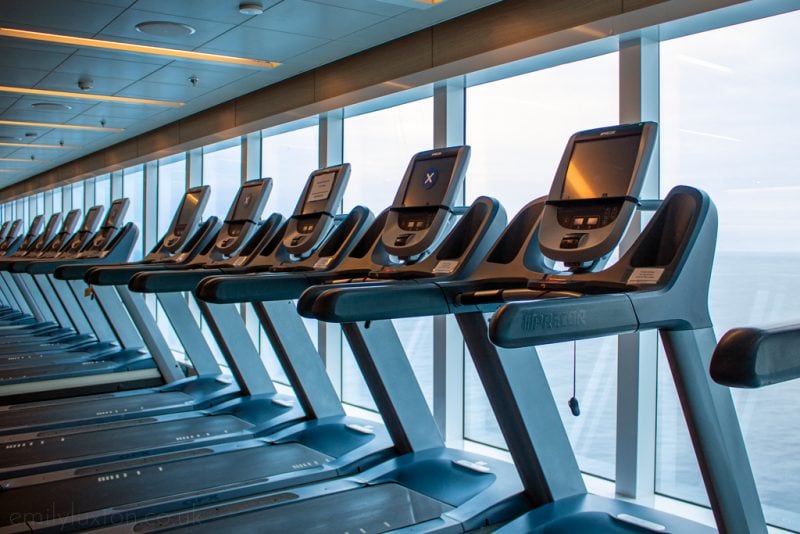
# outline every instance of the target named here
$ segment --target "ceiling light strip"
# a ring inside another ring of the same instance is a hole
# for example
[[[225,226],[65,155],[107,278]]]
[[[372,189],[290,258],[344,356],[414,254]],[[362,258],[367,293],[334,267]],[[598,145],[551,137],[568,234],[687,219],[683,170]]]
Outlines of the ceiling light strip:
[[[46,162],[50,160],[41,159],[35,158],[37,159],[25,158],[6,158],[0,157],[0,161],[11,162],[18,162],[33,163]]]
[[[0,86],[0,92],[35,95],[63,97],[66,98],[113,102],[131,104],[154,105],[160,106],[177,107],[183,106],[184,102],[178,102],[126,97],[93,94],[77,93],[64,91],[36,89],[12,86]]]
[[[79,146],[61,145],[44,144],[24,143],[4,142],[0,142],[0,147],[10,147],[31,148],[54,149],[64,149],[68,150],[73,149],[79,149]]]
[[[110,50],[183,59],[194,61],[220,63],[259,68],[273,68],[279,66],[279,62],[245,58],[167,48],[104,40],[63,35],[0,27],[0,36],[22,39]]]
[[[0,120],[0,125],[13,126],[38,127],[59,129],[82,130],[98,131],[117,132],[121,132],[125,130],[122,128],[118,128],[95,126],[76,125],[56,123],[25,121],[4,120]]]

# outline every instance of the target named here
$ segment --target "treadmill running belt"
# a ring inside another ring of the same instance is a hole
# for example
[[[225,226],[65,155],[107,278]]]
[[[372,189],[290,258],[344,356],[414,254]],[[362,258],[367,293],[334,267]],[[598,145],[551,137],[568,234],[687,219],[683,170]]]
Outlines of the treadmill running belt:
[[[3,372],[3,374],[0,378],[0,385],[12,384],[20,382],[24,382],[37,377],[44,377],[67,378],[92,374],[97,374],[122,370],[126,370],[126,364],[108,360],[97,360],[47,366],[40,366],[17,368]]]
[[[154,393],[111,398],[100,398],[78,403],[74,403],[7,410],[0,413],[0,428],[32,426],[58,421],[68,422],[78,419],[97,417],[109,417],[133,413],[138,414],[147,412],[165,406],[176,406],[185,405],[191,408],[193,398],[181,392]]]
[[[221,415],[220,416],[198,417],[84,433],[32,438],[24,441],[6,443],[3,447],[0,456],[0,468],[5,468],[73,458],[105,454],[120,450],[121,445],[127,451],[148,450],[152,448],[180,443],[185,444],[211,437],[237,433],[251,427],[251,424],[233,416]]]
[[[298,444],[291,444],[257,446],[222,454],[186,458],[164,463],[154,463],[126,469],[53,482],[42,486],[33,485],[3,492],[0,502],[0,527],[24,521],[44,521],[64,516],[109,508],[122,509],[139,502],[155,500],[167,496],[184,494],[179,500],[181,507],[193,506],[200,503],[207,504],[218,498],[211,494],[197,495],[195,504],[189,494],[210,488],[238,485],[297,470],[312,468],[330,461],[330,457]],[[84,528],[89,526],[78,523],[70,528]],[[96,519],[86,519],[94,526],[99,525]]]
[[[262,532],[315,534],[346,533],[364,533],[373,534],[401,528],[437,518],[453,507],[393,483],[386,483],[289,503],[257,511],[235,515],[206,523],[190,524],[197,515],[207,520],[202,511],[193,512],[173,517],[176,528],[169,532],[208,533],[217,534],[221,531],[236,532]],[[169,522],[153,520],[136,525],[135,532],[145,532],[164,528]],[[224,511],[224,507],[220,505],[219,510]]]

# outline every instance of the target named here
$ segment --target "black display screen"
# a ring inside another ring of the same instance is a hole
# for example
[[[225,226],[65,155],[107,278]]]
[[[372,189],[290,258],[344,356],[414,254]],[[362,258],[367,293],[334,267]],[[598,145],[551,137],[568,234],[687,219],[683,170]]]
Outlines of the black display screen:
[[[95,206],[90,208],[85,217],[82,228],[83,231],[92,231],[100,214],[103,208],[99,206]]]
[[[259,198],[262,188],[262,184],[259,183],[251,185],[245,185],[240,192],[236,202],[235,210],[231,221],[256,221],[259,214],[255,213],[259,203]]]
[[[604,138],[575,142],[568,166],[561,199],[567,200],[609,197],[621,197],[627,195],[639,150],[641,135],[630,135]]]
[[[441,205],[449,187],[457,156],[418,160],[414,163],[411,174],[411,178],[408,184],[407,190],[402,203],[403,207],[416,207]]]
[[[327,172],[314,175],[311,180],[311,183],[302,209],[301,214],[306,214],[324,211],[330,211],[330,208],[326,210],[326,205],[335,184],[336,172]]]
[[[196,192],[188,192],[185,196],[176,220],[175,229],[178,233],[181,233],[191,221],[196,212],[198,204],[199,204],[201,195]]]
[[[115,225],[118,221],[118,215],[120,211],[120,203],[115,202],[111,204],[111,206],[108,215],[106,219],[107,223],[111,225]]]

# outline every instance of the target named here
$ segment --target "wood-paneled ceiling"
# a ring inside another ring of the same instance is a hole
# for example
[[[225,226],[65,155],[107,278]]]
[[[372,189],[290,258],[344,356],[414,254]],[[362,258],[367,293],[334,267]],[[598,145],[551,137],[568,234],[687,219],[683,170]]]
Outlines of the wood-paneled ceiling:
[[[240,0],[0,0],[0,27],[10,28],[282,62],[276,69],[260,69],[31,41],[0,36],[0,86],[6,86],[184,102],[182,107],[155,106],[0,92],[0,120],[91,126],[124,129],[97,131],[0,124],[0,143],[66,145],[60,149],[0,146],[0,184],[1,188],[100,149],[278,81],[494,3],[499,0],[450,0],[431,7],[408,0],[262,0],[263,14],[250,16],[239,13]],[[196,32],[185,37],[166,37],[142,34],[134,27],[144,21],[167,21],[190,25]],[[91,89],[83,92],[78,86],[79,81],[91,81]],[[62,104],[67,107],[32,105],[38,103]]]

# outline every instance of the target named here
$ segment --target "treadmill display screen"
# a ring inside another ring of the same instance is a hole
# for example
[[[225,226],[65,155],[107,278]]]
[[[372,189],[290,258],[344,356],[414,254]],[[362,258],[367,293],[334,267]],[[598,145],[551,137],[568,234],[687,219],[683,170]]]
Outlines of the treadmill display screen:
[[[441,205],[446,195],[455,166],[456,156],[416,160],[412,168],[411,177],[401,206],[405,207],[417,207]]]
[[[89,210],[84,218],[82,229],[83,232],[89,231],[93,231],[102,209],[102,207],[98,206],[94,206]]]
[[[307,214],[321,211],[325,211],[325,205],[332,191],[335,181],[337,172],[328,172],[318,174],[312,177],[307,197],[303,206],[302,214]]]
[[[117,220],[118,214],[120,210],[120,203],[114,202],[111,206],[106,220],[108,224],[113,225],[118,222]]]
[[[255,221],[259,214],[255,213],[259,202],[258,196],[261,190],[261,183],[250,185],[245,185],[242,189],[237,199],[232,221]]]
[[[627,195],[639,149],[641,136],[637,134],[575,142],[568,166],[562,194],[563,200],[586,199],[593,199],[605,197],[622,197]]]
[[[187,227],[196,211],[198,205],[200,201],[200,195],[196,192],[188,192],[185,196],[176,220],[174,231],[176,235],[182,235]]]

